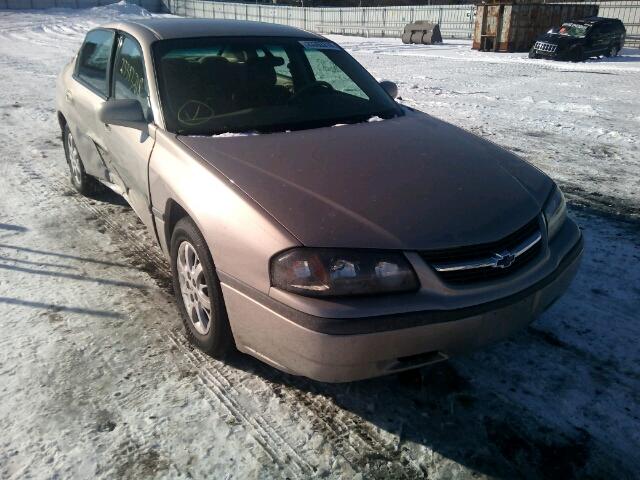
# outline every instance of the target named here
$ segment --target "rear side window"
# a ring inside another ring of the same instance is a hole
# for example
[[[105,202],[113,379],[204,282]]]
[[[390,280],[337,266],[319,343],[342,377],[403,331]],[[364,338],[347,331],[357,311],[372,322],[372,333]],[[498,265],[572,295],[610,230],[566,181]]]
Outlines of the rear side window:
[[[605,23],[604,29],[605,33],[619,33],[622,29],[621,24],[618,22],[610,22],[606,24]]]
[[[76,74],[78,78],[99,94],[106,97],[108,92],[108,87],[107,74],[115,33],[107,30],[95,30],[87,34],[85,41],[79,53]]]
[[[114,85],[113,96],[116,99],[131,99],[139,101],[141,105],[146,118],[150,120],[150,108],[146,78],[145,79],[143,54],[137,42],[128,37],[124,36],[117,52],[114,64],[114,72],[113,81]]]

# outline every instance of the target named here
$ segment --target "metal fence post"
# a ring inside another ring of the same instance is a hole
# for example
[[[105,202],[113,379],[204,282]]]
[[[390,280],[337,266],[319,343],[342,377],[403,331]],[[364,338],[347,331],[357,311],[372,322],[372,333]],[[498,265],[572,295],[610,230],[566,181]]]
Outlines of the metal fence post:
[[[387,9],[385,8],[383,8],[382,15],[382,36],[385,37],[386,35],[386,17]]]

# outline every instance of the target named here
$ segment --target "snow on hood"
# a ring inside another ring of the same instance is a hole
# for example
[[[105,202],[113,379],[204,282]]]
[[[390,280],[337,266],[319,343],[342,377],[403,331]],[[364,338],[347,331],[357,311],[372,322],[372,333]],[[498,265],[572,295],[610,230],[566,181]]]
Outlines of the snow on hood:
[[[218,134],[212,136],[212,138],[228,138],[243,137],[259,135],[259,133],[257,132],[227,132]],[[209,137],[207,136],[203,136],[207,138]]]
[[[279,134],[262,135],[215,141],[211,138],[180,136],[180,140],[232,181],[281,223],[306,246],[320,246],[407,249],[435,249],[495,241],[515,231],[537,215],[552,185],[551,180],[534,167],[495,145],[456,127],[423,114],[410,113],[405,116],[380,122],[355,124],[339,128],[323,128]]]

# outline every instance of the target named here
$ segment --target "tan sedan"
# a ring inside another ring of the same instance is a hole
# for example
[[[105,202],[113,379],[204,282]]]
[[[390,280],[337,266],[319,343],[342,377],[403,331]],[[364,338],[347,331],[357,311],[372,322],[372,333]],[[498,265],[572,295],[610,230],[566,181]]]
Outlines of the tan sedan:
[[[421,366],[500,339],[525,326],[564,292],[576,272],[582,251],[581,232],[567,215],[563,196],[552,180],[534,167],[493,144],[435,118],[396,103],[397,88],[390,82],[379,83],[338,45],[318,35],[283,26],[246,22],[187,19],[151,19],[105,25],[89,32],[76,58],[65,67],[58,80],[57,108],[73,185],[84,195],[106,186],[124,196],[170,258],[176,296],[190,341],[218,358],[234,347],[285,371],[329,382],[356,380]]]

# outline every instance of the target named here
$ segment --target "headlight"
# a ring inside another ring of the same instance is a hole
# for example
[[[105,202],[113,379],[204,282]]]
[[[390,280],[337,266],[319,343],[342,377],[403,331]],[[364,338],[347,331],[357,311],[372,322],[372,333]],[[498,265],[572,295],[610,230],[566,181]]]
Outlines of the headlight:
[[[419,285],[416,275],[408,261],[401,253],[360,250],[350,250],[317,248],[297,248],[281,253],[272,259],[270,273],[272,286],[294,293],[310,296],[338,296],[398,292],[417,290]]]
[[[566,219],[566,204],[565,199],[560,189],[556,186],[545,203],[544,212],[548,233],[548,238],[551,239],[558,231]]]

